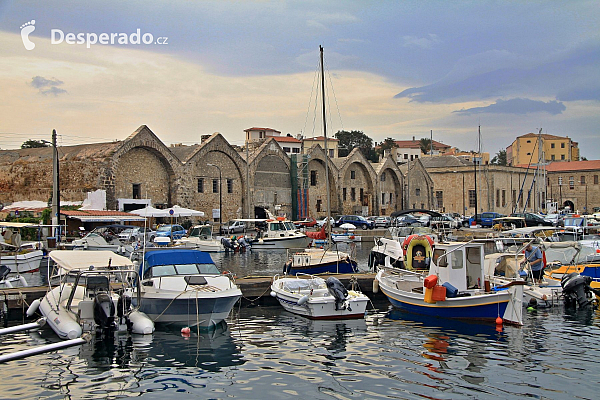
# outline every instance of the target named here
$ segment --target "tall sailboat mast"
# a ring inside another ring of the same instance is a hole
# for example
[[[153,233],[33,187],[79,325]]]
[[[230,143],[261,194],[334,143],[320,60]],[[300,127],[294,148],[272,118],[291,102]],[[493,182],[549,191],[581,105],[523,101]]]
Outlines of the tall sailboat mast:
[[[326,116],[325,99],[325,85],[324,72],[323,51],[323,47],[319,45],[320,49],[321,77],[322,95],[323,128],[324,132],[324,140],[325,162],[326,195],[326,199],[328,234],[329,239],[331,232],[330,216],[331,218],[330,198],[329,177],[328,168],[329,156],[327,142]]]

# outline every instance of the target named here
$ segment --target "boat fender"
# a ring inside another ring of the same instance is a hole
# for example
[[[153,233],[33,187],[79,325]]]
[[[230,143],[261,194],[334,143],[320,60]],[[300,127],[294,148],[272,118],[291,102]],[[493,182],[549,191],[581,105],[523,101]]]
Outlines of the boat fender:
[[[140,311],[132,311],[129,315],[129,319],[132,327],[131,329],[133,334],[151,334],[154,332],[155,328],[153,321],[144,313]]]
[[[374,281],[373,279],[373,293],[378,293],[379,291],[379,282],[376,278]]]
[[[38,310],[40,303],[40,299],[35,299],[28,308],[26,312],[26,316],[29,317],[30,317]]]
[[[270,294],[272,297],[276,297],[277,295],[275,291],[271,291]]]
[[[298,305],[303,305],[309,300],[309,296],[307,295],[302,296],[299,300],[297,301]]]

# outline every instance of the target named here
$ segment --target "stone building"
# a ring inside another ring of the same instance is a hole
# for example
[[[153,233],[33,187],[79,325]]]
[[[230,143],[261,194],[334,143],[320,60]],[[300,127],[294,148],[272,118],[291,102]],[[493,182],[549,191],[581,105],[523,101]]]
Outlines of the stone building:
[[[569,210],[579,212],[596,212],[594,208],[600,207],[600,184],[599,180],[600,172],[600,160],[589,160],[591,161],[554,162],[546,166],[546,193],[548,201],[557,203],[558,208],[562,208],[569,207]]]

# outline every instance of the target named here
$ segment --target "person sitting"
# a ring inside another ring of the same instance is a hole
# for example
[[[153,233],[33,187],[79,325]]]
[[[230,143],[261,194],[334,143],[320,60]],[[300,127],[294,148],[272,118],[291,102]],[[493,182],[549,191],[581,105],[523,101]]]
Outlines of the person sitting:
[[[530,242],[525,249],[525,260],[521,262],[521,267],[528,262],[530,266],[531,272],[535,283],[541,283],[543,276],[543,263],[542,254],[539,248],[535,246],[532,246]]]

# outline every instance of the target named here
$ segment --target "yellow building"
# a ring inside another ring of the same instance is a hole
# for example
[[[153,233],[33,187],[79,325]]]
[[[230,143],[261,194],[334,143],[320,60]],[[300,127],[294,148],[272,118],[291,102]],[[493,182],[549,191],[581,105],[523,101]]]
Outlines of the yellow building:
[[[519,165],[536,164],[541,155],[544,162],[559,161],[579,161],[579,154],[578,143],[567,137],[563,137],[546,134],[541,134],[529,133],[519,137],[506,149],[507,155],[507,160],[510,165]],[[537,147],[540,140],[542,145]],[[543,152],[540,156],[540,147]]]

